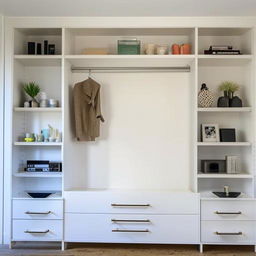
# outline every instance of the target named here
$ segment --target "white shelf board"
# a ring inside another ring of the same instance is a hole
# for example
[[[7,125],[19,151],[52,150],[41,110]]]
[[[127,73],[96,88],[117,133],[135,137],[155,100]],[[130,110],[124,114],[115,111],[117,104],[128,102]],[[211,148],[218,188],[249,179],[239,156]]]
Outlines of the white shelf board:
[[[224,200],[228,201],[232,200],[230,201],[246,200],[255,200],[254,198],[247,195],[243,193],[241,193],[241,195],[239,197],[235,198],[221,198],[212,193],[213,192],[207,191],[203,191],[205,192],[200,192],[201,201],[202,200],[222,200],[220,201]]]
[[[62,55],[14,55],[14,59],[22,63],[23,65],[28,66],[57,66],[61,64]]]
[[[247,179],[252,179],[253,177],[253,175],[251,174],[242,173],[238,174],[211,174],[199,173],[198,172],[197,177],[201,179],[204,178],[230,178],[234,179],[232,178]]]
[[[215,55],[199,54],[198,57],[200,59],[225,59],[238,60],[245,59],[249,60],[253,59],[253,55],[248,54],[234,55]]]
[[[198,112],[251,112],[252,110],[252,108],[250,107],[233,107],[235,108],[231,107],[224,108],[218,107],[212,107],[208,108],[198,108]]]
[[[65,59],[194,59],[196,55],[192,54],[185,54],[175,55],[171,54],[161,55],[148,55],[144,54],[132,55],[126,55],[111,54],[107,55],[64,55]]]
[[[46,198],[33,198],[29,196],[29,195],[24,192],[25,193],[20,193],[12,197],[13,200],[25,200],[23,199],[28,200],[62,200],[63,198],[61,194],[62,193],[59,193],[53,194]]]
[[[197,142],[197,145],[200,146],[251,146],[251,143],[249,142]]]
[[[62,177],[62,172],[28,172],[20,171],[22,172],[17,172],[13,173],[13,176],[18,177],[27,177],[44,178],[57,178]]]
[[[62,110],[62,108],[60,107],[53,108],[49,107],[45,108],[37,107],[39,108],[28,108],[20,107],[16,107],[15,106],[14,111],[19,112],[61,112]]]
[[[62,146],[62,143],[56,142],[14,142],[14,145],[17,146]]]
[[[104,67],[107,67],[116,65],[120,66],[120,65],[129,67],[130,66],[171,66],[169,65],[176,66],[185,66],[190,65],[195,58],[195,55],[191,54],[192,55],[65,55],[64,58],[68,61],[74,66],[88,66],[90,65],[95,66],[100,65]]]
[[[248,63],[252,61],[253,59],[253,55],[209,55],[199,54],[198,56],[198,60],[199,66],[240,66]]]

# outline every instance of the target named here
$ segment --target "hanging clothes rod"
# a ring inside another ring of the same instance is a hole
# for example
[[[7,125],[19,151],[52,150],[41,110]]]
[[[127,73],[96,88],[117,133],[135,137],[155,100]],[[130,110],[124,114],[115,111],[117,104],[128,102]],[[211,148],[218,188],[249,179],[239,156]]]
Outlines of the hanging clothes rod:
[[[190,66],[181,66],[179,67],[71,67],[71,71],[79,73],[80,71],[81,73],[83,72],[104,73],[138,73],[151,72],[149,73],[156,72],[182,72],[190,72]]]

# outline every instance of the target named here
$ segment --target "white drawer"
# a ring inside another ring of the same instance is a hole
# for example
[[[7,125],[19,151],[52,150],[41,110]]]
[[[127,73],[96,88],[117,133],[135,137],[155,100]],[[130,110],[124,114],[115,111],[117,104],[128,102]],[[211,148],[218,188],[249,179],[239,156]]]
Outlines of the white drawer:
[[[201,219],[204,220],[256,220],[256,201],[241,201],[243,200],[237,201],[228,201],[224,200],[226,201],[202,201],[201,204]]]
[[[117,215],[101,214],[65,214],[65,233],[64,240],[68,242],[94,242],[117,243],[160,243],[158,244],[170,243],[195,244],[199,243],[199,215],[136,215],[128,214],[130,215],[121,214]]]
[[[13,200],[13,218],[16,219],[63,219],[63,200],[37,200],[39,199],[31,200],[24,200],[20,199],[22,200]]]
[[[255,244],[255,238],[256,228],[255,221],[201,221],[201,238],[202,242],[209,243],[216,243],[233,244],[233,243],[237,244],[241,243],[242,244]]]
[[[65,212],[70,213],[117,213],[150,214],[199,214],[199,206],[200,200],[198,194],[189,192],[181,192],[145,191],[108,191],[93,191],[65,192]]]
[[[63,234],[63,221],[61,220],[13,220],[13,225],[12,240],[15,241],[58,241],[62,240]]]

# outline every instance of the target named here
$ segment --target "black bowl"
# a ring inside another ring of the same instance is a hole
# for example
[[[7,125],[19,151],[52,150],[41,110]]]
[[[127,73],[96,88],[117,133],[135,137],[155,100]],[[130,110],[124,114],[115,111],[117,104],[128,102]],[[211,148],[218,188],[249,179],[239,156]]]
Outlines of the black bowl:
[[[46,198],[52,194],[53,193],[47,192],[27,192],[27,194],[33,198]]]
[[[240,192],[229,192],[228,197],[225,192],[212,192],[212,193],[221,198],[236,198],[242,193]]]

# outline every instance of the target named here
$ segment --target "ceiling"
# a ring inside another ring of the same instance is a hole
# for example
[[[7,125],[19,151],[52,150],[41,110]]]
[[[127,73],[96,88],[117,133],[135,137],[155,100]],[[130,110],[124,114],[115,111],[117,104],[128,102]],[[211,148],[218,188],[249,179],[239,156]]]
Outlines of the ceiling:
[[[42,0],[0,0],[0,13],[1,13],[7,16],[256,16],[256,0]]]

